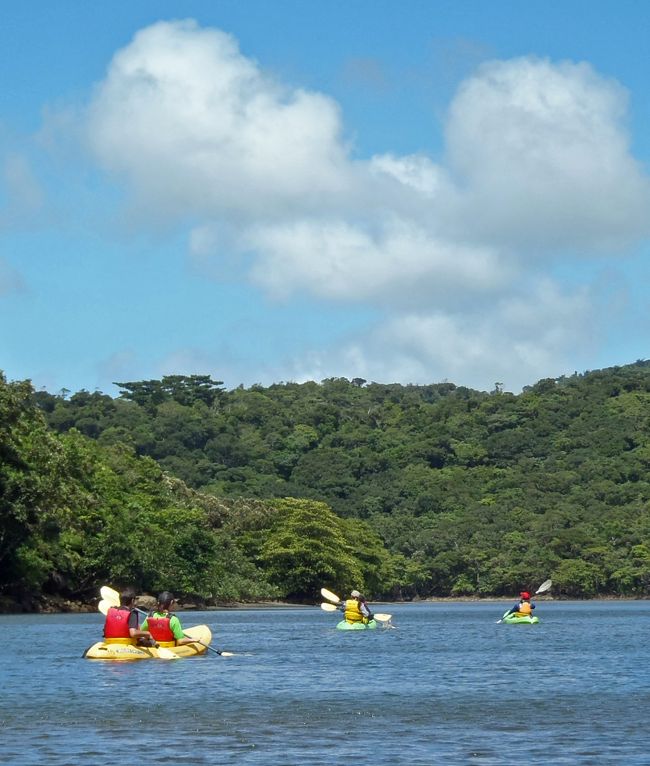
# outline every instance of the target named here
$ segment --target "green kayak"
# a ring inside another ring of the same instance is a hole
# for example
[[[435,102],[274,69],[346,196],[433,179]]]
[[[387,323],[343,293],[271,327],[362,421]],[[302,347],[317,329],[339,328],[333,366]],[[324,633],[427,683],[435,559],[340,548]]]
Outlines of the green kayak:
[[[362,622],[349,622],[345,620],[341,620],[335,627],[339,630],[361,630],[374,629],[377,627],[377,623],[374,619],[366,624]]]
[[[530,616],[526,615],[518,616],[514,613],[506,613],[502,618],[502,623],[513,624],[535,624],[539,623],[539,618],[535,616]]]

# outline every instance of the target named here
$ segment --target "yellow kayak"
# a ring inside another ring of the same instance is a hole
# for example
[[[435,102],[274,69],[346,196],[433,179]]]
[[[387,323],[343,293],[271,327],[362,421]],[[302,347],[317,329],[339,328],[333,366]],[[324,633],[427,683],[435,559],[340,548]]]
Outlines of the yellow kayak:
[[[83,657],[89,659],[123,661],[130,661],[146,659],[175,659],[168,653],[172,653],[178,658],[191,657],[205,654],[212,638],[210,628],[205,624],[184,629],[185,635],[192,638],[201,643],[194,643],[177,646],[146,647],[134,645],[127,639],[108,639],[96,643],[85,650]]]

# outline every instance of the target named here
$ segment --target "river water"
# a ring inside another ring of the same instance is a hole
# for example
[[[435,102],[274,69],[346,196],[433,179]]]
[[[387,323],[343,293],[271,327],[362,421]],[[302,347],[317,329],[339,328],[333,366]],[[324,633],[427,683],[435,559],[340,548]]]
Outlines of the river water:
[[[103,662],[82,659],[83,650],[101,637],[101,614],[0,616],[5,643],[0,658],[0,763],[21,766],[103,766],[122,763],[163,764],[237,764],[241,766],[317,766],[341,763],[423,766],[438,764],[583,764],[650,765],[650,601],[631,602],[539,602],[537,612],[541,622],[536,626],[495,624],[508,605],[492,602],[382,605],[375,610],[393,613],[394,630],[343,632],[334,629],[338,616],[316,608],[226,610],[180,614],[184,626],[206,622],[214,632],[213,646],[237,653],[234,657],[205,656],[177,661]]]

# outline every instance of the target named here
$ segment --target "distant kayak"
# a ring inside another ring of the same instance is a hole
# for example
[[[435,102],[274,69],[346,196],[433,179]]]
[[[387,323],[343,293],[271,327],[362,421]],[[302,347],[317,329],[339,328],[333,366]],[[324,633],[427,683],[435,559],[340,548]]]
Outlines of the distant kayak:
[[[367,623],[359,622],[349,622],[345,620],[341,620],[335,627],[339,630],[362,630],[373,629],[377,628],[377,622],[373,619]]]
[[[161,659],[160,651],[155,647],[147,647],[134,645],[127,639],[109,639],[95,643],[84,652],[83,657],[88,659],[122,661],[130,661],[148,659]],[[199,625],[185,630],[185,634],[203,643],[194,643],[177,646],[168,646],[162,644],[164,651],[171,652],[181,658],[197,656],[207,652],[207,648],[212,638],[211,631],[207,625]]]
[[[513,624],[535,624],[539,623],[539,618],[535,616],[525,615],[518,615],[515,613],[505,614],[502,618],[502,623]]]

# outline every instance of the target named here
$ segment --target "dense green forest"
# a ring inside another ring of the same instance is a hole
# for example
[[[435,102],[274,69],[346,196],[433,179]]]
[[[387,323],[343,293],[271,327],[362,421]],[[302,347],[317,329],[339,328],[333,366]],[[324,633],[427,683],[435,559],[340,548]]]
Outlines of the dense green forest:
[[[498,383],[489,394],[446,383],[419,386],[387,385],[343,378],[226,390],[221,382],[202,375],[164,377],[160,380],[117,383],[121,394],[116,399],[99,392],[35,392],[29,382],[0,382],[0,597],[10,601],[35,602],[35,594],[59,594],[82,599],[94,595],[98,582],[133,583],[143,591],[171,588],[210,602],[277,598],[301,601],[315,600],[322,584],[334,589],[363,587],[372,598],[509,595],[553,577],[555,596],[649,595],[650,579],[650,361],[537,382],[518,395],[504,392]]]

